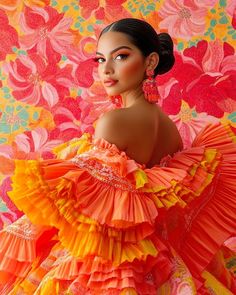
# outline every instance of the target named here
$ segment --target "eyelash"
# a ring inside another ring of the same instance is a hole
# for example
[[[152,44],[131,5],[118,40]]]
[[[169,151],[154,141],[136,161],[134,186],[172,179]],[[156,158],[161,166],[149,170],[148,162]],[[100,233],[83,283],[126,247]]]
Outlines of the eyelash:
[[[115,57],[117,58],[118,56],[122,57],[121,60],[125,59],[130,55],[126,54],[119,54]]]
[[[96,57],[95,59],[94,57],[94,61],[100,64],[105,61],[105,58],[100,57]],[[120,56],[122,58],[117,60],[124,60],[125,59],[130,55],[126,54],[119,54],[114,58],[116,59],[118,59],[116,58]],[[103,61],[100,61],[101,60]]]

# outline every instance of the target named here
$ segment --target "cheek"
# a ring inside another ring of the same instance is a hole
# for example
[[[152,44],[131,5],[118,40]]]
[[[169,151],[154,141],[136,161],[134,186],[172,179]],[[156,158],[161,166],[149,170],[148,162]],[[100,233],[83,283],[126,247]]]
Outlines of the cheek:
[[[127,76],[127,75],[131,77],[137,77],[137,75],[143,73],[144,69],[144,66],[142,61],[138,60],[133,60],[129,62],[120,69],[120,71],[123,75]]]

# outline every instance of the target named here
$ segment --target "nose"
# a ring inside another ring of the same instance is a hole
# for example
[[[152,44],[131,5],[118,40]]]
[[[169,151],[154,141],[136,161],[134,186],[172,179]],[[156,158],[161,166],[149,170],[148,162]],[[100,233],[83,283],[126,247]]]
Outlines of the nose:
[[[114,71],[114,69],[113,64],[111,60],[108,60],[104,62],[103,67],[103,74],[108,75],[113,73]]]

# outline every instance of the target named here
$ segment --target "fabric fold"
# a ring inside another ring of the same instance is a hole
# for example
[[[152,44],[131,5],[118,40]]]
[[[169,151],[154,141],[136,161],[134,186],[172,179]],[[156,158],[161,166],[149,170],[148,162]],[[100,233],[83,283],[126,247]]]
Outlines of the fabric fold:
[[[12,189],[9,193],[10,198],[25,215],[22,219],[0,233],[0,295],[3,288],[2,284],[13,277],[14,292],[31,292],[31,294],[44,294],[66,292],[73,294],[123,294],[127,291],[131,294],[155,294],[176,284],[175,279],[174,263],[178,263],[189,274],[183,277],[188,283],[189,290],[195,290],[193,280],[199,290],[205,290],[213,281],[214,272],[211,264],[223,248],[231,255],[235,250],[233,238],[236,234],[236,142],[235,137],[229,127],[218,124],[207,126],[194,140],[192,147],[162,159],[161,163],[149,169],[131,159],[114,145],[102,139],[93,140],[90,136],[85,134],[79,139],[75,139],[56,148],[57,159],[44,161],[28,160],[15,160],[16,167],[12,180]],[[222,289],[234,290],[233,283],[227,284],[226,276],[231,277],[227,272],[221,281],[219,275],[216,280],[223,284]]]

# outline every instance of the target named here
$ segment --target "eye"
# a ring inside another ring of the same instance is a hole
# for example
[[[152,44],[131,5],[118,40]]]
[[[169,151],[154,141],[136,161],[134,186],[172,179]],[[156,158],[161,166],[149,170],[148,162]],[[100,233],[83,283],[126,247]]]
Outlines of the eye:
[[[114,58],[117,60],[122,60],[126,59],[129,55],[127,54],[119,54]]]
[[[100,57],[95,57],[94,60],[95,62],[100,64],[104,62],[106,60],[104,58]]]

